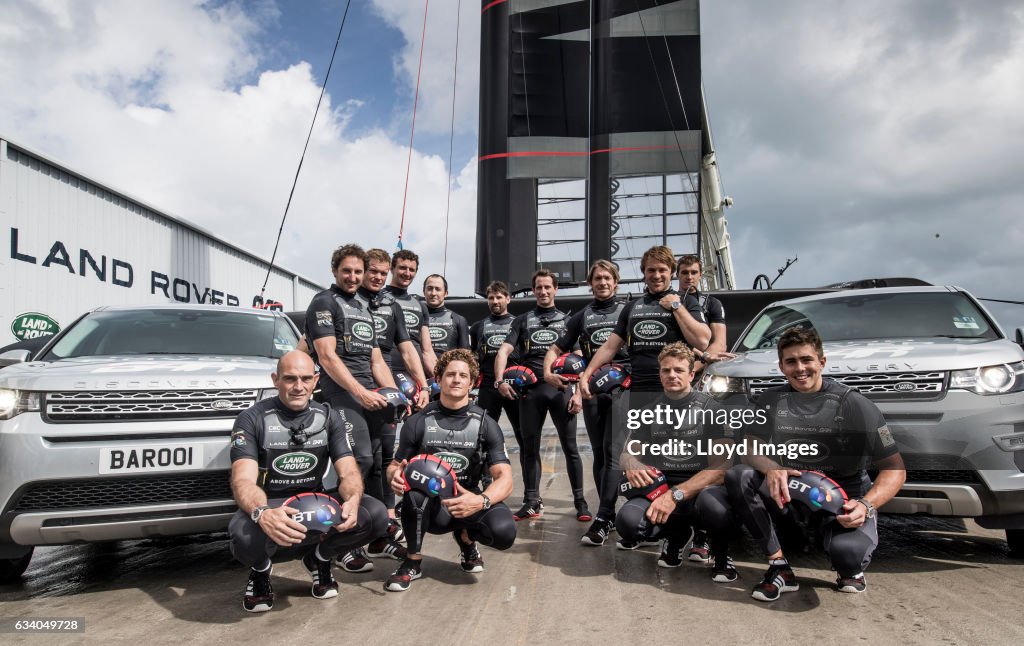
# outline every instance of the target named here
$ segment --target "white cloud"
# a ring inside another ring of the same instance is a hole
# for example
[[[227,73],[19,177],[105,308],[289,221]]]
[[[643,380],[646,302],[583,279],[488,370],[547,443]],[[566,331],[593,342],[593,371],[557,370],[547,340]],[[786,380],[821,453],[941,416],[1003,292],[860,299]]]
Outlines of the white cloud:
[[[67,162],[73,169],[135,195],[162,210],[191,221],[262,256],[269,257],[319,92],[309,64],[299,61],[285,69],[260,71],[256,48],[262,22],[275,8],[226,5],[211,10],[198,0],[188,3],[124,1],[75,2],[19,2],[6,16],[19,29],[0,29],[0,118],[5,136]],[[358,97],[344,97],[340,105],[327,94],[315,128],[279,251],[278,262],[324,284],[329,283],[328,261],[333,248],[348,241],[393,250],[397,239],[408,148],[377,130],[355,138],[346,132],[347,121],[361,105]],[[413,151],[404,245],[420,254],[425,272],[441,271],[447,176],[444,159]],[[471,292],[475,225],[475,160],[461,171],[452,196],[452,233],[448,268],[453,294]]]

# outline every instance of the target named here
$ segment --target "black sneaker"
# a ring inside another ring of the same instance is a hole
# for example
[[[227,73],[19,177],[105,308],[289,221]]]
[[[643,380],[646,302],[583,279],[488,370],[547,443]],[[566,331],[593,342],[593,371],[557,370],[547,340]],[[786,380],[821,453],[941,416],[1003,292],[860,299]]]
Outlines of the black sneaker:
[[[680,543],[666,538],[663,542],[660,554],[657,562],[660,567],[673,568],[680,567],[683,562],[683,552],[685,543]]]
[[[603,545],[608,538],[611,530],[615,525],[611,522],[597,517],[592,523],[589,529],[580,539],[581,544],[591,546],[598,546]]]
[[[543,514],[543,504],[539,502],[524,502],[523,506],[512,515],[516,521],[541,517]]]
[[[478,549],[475,543],[467,548],[463,548],[460,553],[460,565],[463,571],[470,573],[480,573],[484,571],[484,562]]]
[[[863,592],[866,588],[866,580],[863,573],[848,577],[840,577],[836,579],[837,590],[846,593],[858,593]]]
[[[399,543],[386,536],[374,540],[367,545],[365,549],[368,556],[372,558],[386,557],[401,561],[405,560],[408,555],[407,549]]]
[[[593,517],[588,507],[585,498],[575,499],[574,504],[576,511],[576,519],[580,522],[589,522],[593,520]]]
[[[388,525],[387,532],[387,537],[394,542],[399,542],[403,540],[404,536],[404,531],[402,525],[397,519],[391,518]]]
[[[775,601],[785,592],[792,592],[800,589],[794,573],[789,565],[774,564],[769,566],[762,580],[752,589],[752,597],[757,600],[767,602]]]
[[[695,532],[695,534],[687,555],[688,560],[708,564],[711,560],[711,554],[709,545],[706,534],[702,531]]]
[[[732,558],[727,556],[723,559],[715,557],[715,563],[712,572],[712,581],[719,583],[731,583],[738,579],[738,572],[734,566]]]
[[[403,591],[408,590],[412,581],[422,577],[421,564],[419,560],[406,559],[399,568],[394,571],[388,578],[384,584],[384,589],[388,591]]]
[[[358,573],[369,572],[374,569],[374,565],[367,555],[363,548],[358,548],[336,558],[337,565],[346,571],[352,573]]]
[[[306,554],[302,560],[303,564],[311,576],[312,580],[311,594],[314,598],[321,599],[326,599],[338,596],[338,585],[333,576],[331,569],[331,562],[321,560],[315,556],[315,549]]]
[[[272,567],[263,572],[251,569],[243,600],[243,607],[246,611],[255,613],[268,611],[273,608],[274,594],[270,579]]]

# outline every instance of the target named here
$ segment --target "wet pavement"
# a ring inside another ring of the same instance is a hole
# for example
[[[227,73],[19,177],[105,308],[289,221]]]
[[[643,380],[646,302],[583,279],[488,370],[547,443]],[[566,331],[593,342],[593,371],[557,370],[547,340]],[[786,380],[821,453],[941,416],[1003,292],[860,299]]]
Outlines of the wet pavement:
[[[677,569],[657,568],[657,547],[622,552],[612,541],[601,547],[581,547],[579,538],[588,525],[575,521],[563,462],[553,432],[545,436],[543,496],[545,517],[520,524],[517,542],[507,553],[482,549],[487,571],[479,575],[465,574],[458,566],[458,550],[450,537],[426,537],[424,575],[405,593],[385,593],[381,584],[398,562],[379,558],[372,573],[350,574],[335,570],[342,587],[339,598],[321,601],[309,597],[309,577],[299,561],[278,562],[274,568],[275,608],[259,616],[240,609],[247,571],[231,559],[224,534],[37,549],[21,584],[0,586],[0,618],[84,617],[84,633],[57,635],[2,634],[0,642],[62,644],[199,642],[204,643],[338,641],[344,643],[565,644],[646,643],[789,643],[812,640],[817,643],[986,644],[1024,644],[1020,580],[1024,577],[1024,560],[1009,558],[1002,531],[985,530],[970,522],[884,515],[880,524],[880,545],[868,574],[869,590],[858,596],[833,591],[834,575],[822,553],[790,554],[802,588],[769,605],[751,600],[748,590],[764,572],[763,560],[746,537],[734,547],[740,579],[732,584],[713,584],[708,566],[689,562]],[[511,502],[521,499],[517,459],[512,455],[517,483]],[[580,430],[588,478],[590,454]],[[592,483],[587,498],[597,508]]]

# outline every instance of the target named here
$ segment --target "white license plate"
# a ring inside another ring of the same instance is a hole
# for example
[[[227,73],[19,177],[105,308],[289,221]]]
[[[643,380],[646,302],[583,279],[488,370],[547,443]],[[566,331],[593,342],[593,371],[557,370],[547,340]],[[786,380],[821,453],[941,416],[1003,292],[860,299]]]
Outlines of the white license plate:
[[[203,452],[203,444],[169,444],[135,445],[119,448],[100,448],[99,474],[150,473],[200,469],[204,467]]]

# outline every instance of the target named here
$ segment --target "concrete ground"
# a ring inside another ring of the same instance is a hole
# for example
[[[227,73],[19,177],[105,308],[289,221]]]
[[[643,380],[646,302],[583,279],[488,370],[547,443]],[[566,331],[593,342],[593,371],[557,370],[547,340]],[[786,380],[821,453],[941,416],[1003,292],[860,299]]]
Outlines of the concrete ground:
[[[457,549],[450,537],[429,536],[426,541],[424,575],[407,593],[385,593],[381,584],[398,562],[380,558],[373,572],[355,575],[335,570],[342,589],[337,599],[321,601],[309,597],[309,577],[298,561],[277,563],[274,570],[275,606],[271,612],[252,616],[240,608],[247,571],[230,559],[224,534],[38,549],[22,584],[0,586],[0,618],[84,617],[85,633],[58,635],[2,634],[0,643],[232,643],[256,640],[260,643],[457,644],[756,643],[781,643],[1024,644],[1020,581],[1024,578],[1024,561],[1009,558],[1001,532],[982,529],[971,522],[886,516],[881,523],[881,544],[868,574],[869,589],[858,596],[833,591],[834,576],[822,554],[791,555],[802,588],[769,605],[751,600],[748,590],[762,575],[765,564],[747,537],[735,548],[740,580],[726,585],[712,583],[708,567],[688,562],[678,569],[658,568],[655,546],[632,552],[617,550],[612,541],[598,548],[581,546],[578,539],[588,525],[576,522],[556,436],[545,436],[543,496],[546,506],[544,518],[520,523],[517,543],[504,554],[483,548],[487,571],[477,576],[459,570]],[[510,506],[522,499],[518,465],[514,464],[517,482]],[[580,439],[589,472],[590,453],[581,428]],[[592,487],[587,496],[596,509]]]

